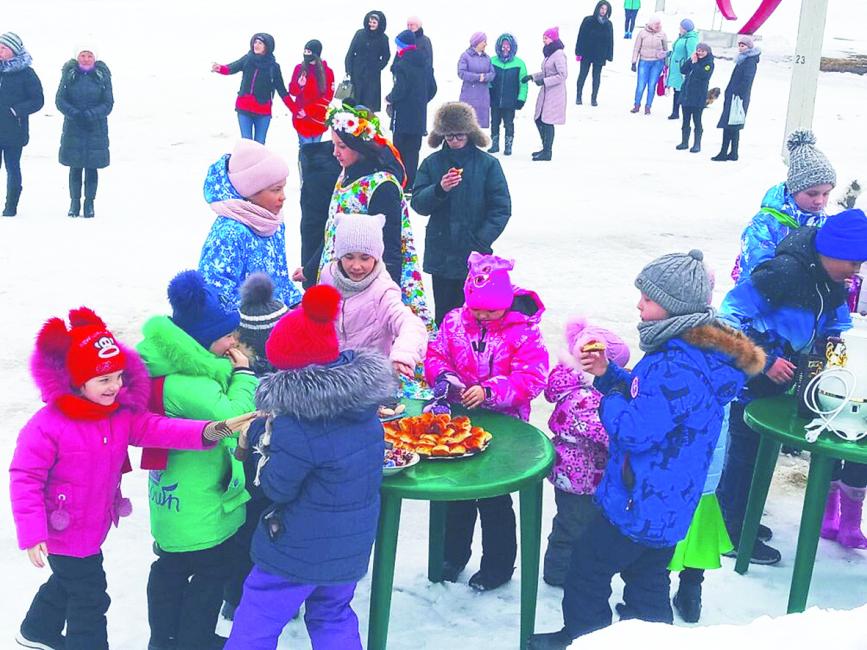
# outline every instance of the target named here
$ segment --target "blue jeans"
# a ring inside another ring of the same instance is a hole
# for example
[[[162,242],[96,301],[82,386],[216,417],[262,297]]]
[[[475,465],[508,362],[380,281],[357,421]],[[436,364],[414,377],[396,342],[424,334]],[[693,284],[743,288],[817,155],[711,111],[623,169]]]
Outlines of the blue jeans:
[[[321,142],[322,134],[314,136],[307,137],[298,135],[299,145],[302,145],[312,143],[316,143]]]
[[[625,33],[632,33],[634,29],[637,15],[638,11],[637,9],[628,9],[624,11],[626,15],[625,24]]]
[[[664,64],[664,60],[650,61],[640,60],[638,64],[638,73],[634,104],[639,106],[646,87],[647,93],[646,107],[651,107],[655,96],[657,80],[662,71]]]
[[[271,115],[256,115],[244,112],[238,112],[238,120],[242,138],[247,139],[252,139],[264,145],[266,138],[268,129],[271,119]]]

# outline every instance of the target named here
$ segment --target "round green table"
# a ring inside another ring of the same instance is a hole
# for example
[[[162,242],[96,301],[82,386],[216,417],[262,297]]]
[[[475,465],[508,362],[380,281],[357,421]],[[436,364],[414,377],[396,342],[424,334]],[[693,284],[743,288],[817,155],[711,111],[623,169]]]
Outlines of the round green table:
[[[847,442],[832,433],[824,432],[815,443],[806,442],[804,426],[811,421],[797,416],[797,402],[790,395],[753,400],[745,409],[744,422],[760,435],[760,440],[741,537],[737,548],[752,548],[757,537],[758,528],[781,446],[786,445],[810,452],[810,465],[800,525],[787,612],[797,613],[805,610],[814,565],[822,519],[834,464],[839,459],[867,464],[867,440],[857,443]],[[751,554],[743,553],[737,556],[735,570],[741,574],[747,573]]]
[[[456,408],[453,415],[469,414],[474,426],[480,426],[494,434],[485,452],[473,457],[451,460],[425,460],[399,474],[384,479],[381,491],[381,508],[373,561],[367,650],[382,650],[386,647],[402,499],[430,500],[428,564],[428,579],[433,582],[441,582],[447,502],[492,497],[518,491],[520,495],[521,600],[520,647],[524,647],[534,629],[539,570],[542,499],[542,482],[553,464],[555,453],[547,436],[532,425],[505,415],[482,410],[466,411]],[[405,400],[408,415],[418,415],[423,405],[421,401]]]

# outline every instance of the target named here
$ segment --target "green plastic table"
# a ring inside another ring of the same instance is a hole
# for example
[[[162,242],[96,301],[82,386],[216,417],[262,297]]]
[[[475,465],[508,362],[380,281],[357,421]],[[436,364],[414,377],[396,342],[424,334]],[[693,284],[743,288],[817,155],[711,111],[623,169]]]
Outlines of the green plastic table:
[[[805,438],[805,426],[809,421],[798,416],[796,400],[789,395],[754,400],[746,407],[744,419],[746,424],[761,436],[739,547],[749,549],[753,547],[780,449],[783,444],[810,452],[810,465],[801,518],[787,613],[797,613],[805,610],[814,565],[822,519],[834,462],[839,459],[867,464],[867,444],[847,442],[832,433],[823,433],[816,443],[808,443]],[[737,573],[744,574],[748,571],[750,554],[738,554],[735,566]]]
[[[472,425],[483,427],[494,435],[485,452],[473,457],[451,460],[425,460],[399,474],[384,479],[381,492],[381,509],[374,551],[367,650],[382,650],[386,648],[401,506],[403,498],[430,501],[428,564],[428,579],[433,582],[441,582],[447,502],[492,497],[518,491],[520,496],[521,601],[520,647],[524,647],[534,629],[539,569],[542,497],[542,482],[552,466],[555,454],[548,437],[530,424],[505,415],[477,409],[471,413]],[[406,400],[408,415],[420,414],[422,401]],[[460,409],[454,409],[454,415],[468,414]]]

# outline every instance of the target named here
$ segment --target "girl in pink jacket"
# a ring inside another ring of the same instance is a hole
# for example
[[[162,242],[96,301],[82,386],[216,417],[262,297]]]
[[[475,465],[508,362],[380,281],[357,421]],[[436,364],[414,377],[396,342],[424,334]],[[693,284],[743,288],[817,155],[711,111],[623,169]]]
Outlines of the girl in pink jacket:
[[[548,353],[542,340],[539,323],[544,307],[535,293],[513,287],[508,273],[514,266],[513,261],[474,252],[468,258],[469,273],[464,286],[465,305],[446,314],[436,339],[429,344],[425,366],[426,379],[434,388],[435,396],[442,398],[448,394],[468,409],[485,408],[525,420],[529,419],[531,401],[544,390],[548,369]],[[517,551],[515,519],[510,495],[449,504],[446,528],[444,579],[454,582],[470,558],[472,537],[477,513],[481,516],[483,553],[480,571],[470,578],[469,585],[480,592],[493,589],[510,581]]]
[[[18,644],[32,648],[78,650],[108,650],[105,613],[109,606],[101,547],[111,525],[131,512],[130,502],[122,497],[120,487],[122,472],[130,470],[127,445],[198,450],[232,433],[225,424],[161,417],[147,412],[150,383],[147,371],[136,353],[117,342],[100,318],[84,306],[69,313],[70,330],[60,318],[51,318],[41,329],[31,361],[31,373],[46,403],[21,430],[10,467],[12,508],[20,549],[25,550],[34,566],[44,568],[45,555],[53,573],[35,596],[17,637]]]
[[[629,349],[619,337],[609,330],[587,324],[586,319],[578,317],[569,321],[566,327],[568,355],[551,370],[545,392],[546,401],[556,405],[548,422],[557,458],[548,477],[554,487],[557,510],[552,525],[544,560],[543,580],[549,585],[562,587],[569,565],[572,547],[597,511],[592,499],[608,461],[608,435],[600,421],[598,411],[601,395],[586,377],[580,366],[581,351],[584,346],[595,342],[604,345],[606,356],[624,368],[629,361]]]
[[[323,267],[319,283],[334,286],[343,298],[336,325],[341,351],[369,349],[376,350],[389,358],[396,372],[404,377],[403,392],[408,397],[421,397],[425,388],[420,367],[416,377],[416,369],[424,358],[428,338],[425,324],[403,303],[400,286],[392,280],[382,260],[384,249],[383,237],[384,215],[347,214],[338,215],[335,236],[335,260]]]

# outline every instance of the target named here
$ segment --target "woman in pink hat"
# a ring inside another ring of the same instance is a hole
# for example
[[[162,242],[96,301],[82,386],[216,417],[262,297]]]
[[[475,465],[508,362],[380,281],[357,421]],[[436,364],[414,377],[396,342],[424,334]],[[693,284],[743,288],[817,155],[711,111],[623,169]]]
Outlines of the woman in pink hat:
[[[559,27],[553,27],[546,30],[543,35],[543,56],[542,71],[524,77],[523,81],[533,80],[540,88],[534,116],[542,142],[542,149],[531,156],[534,161],[550,161],[552,156],[552,147],[554,136],[554,125],[565,125],[566,109],[566,87],[565,82],[568,75],[564,45],[559,36]]]

